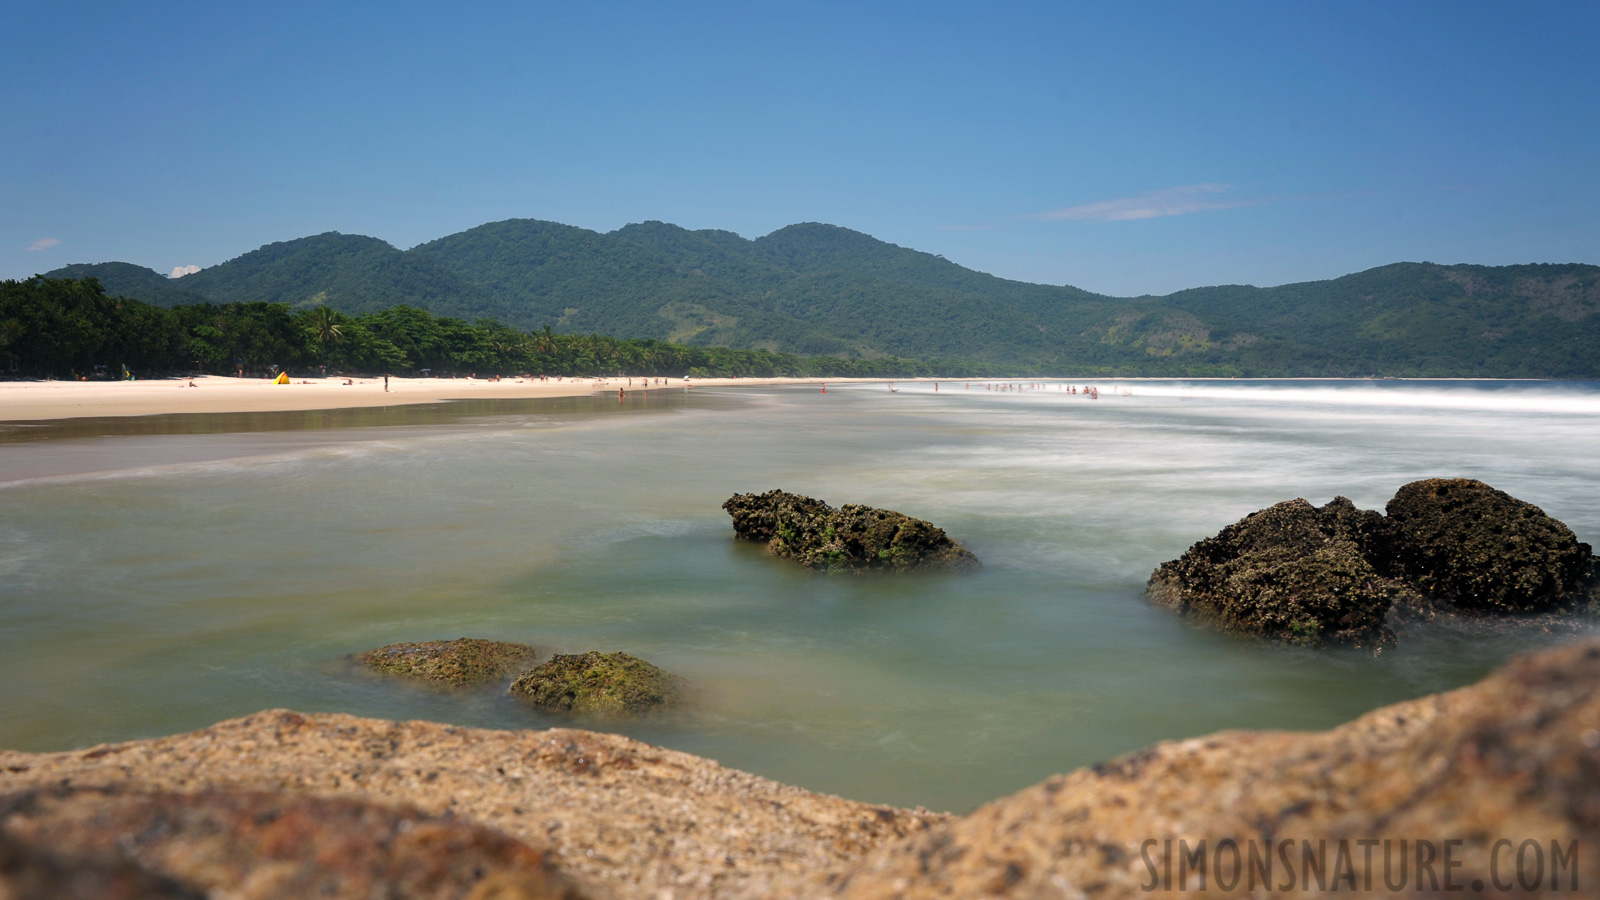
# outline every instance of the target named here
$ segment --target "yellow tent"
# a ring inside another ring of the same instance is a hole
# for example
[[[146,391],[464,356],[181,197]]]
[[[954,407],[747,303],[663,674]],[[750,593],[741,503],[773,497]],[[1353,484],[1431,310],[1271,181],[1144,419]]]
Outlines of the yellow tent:
[[[289,377],[286,371],[279,374],[274,383],[279,384],[290,384],[291,382]]]

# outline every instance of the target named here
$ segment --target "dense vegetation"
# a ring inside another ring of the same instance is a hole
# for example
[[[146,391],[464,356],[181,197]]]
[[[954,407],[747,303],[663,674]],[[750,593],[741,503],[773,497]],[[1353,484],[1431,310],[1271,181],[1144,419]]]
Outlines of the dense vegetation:
[[[352,317],[326,306],[294,310],[282,303],[251,302],[161,307],[108,295],[97,279],[34,279],[0,281],[0,375],[11,377],[122,377],[125,371],[143,376],[180,372],[259,374],[283,369],[293,372],[520,374],[681,376],[907,376],[921,374],[979,374],[976,367],[956,363],[934,364],[894,358],[867,360],[799,356],[762,350],[693,347],[652,340],[622,340],[605,336],[518,330],[487,318],[472,322],[433,315],[416,307],[396,306]]]
[[[1600,267],[1579,264],[1494,267],[1401,263],[1331,280],[1265,288],[1229,286],[1199,288],[1162,297],[1112,298],[1069,287],[1011,282],[833,225],[796,224],[751,241],[726,231],[691,231],[661,222],[639,223],[606,234],[538,220],[510,220],[481,226],[403,251],[374,238],[332,233],[272,244],[176,281],[124,262],[70,267],[51,276],[98,276],[111,292],[162,305],[190,304],[197,295],[220,305],[262,301],[366,316],[400,304],[467,321],[490,317],[515,329],[594,333],[698,347],[720,346],[864,360],[885,357],[974,361],[1021,373],[1171,375],[1600,377]]]

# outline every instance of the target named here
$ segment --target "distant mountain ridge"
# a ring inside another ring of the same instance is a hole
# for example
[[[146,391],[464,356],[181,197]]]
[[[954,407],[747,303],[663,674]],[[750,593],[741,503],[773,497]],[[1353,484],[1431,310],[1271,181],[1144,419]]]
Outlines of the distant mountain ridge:
[[[604,233],[541,220],[515,219],[486,224],[402,251],[376,238],[332,232],[269,245],[177,280],[128,263],[79,264],[47,273],[50,277],[98,277],[110,293],[156,303],[267,301],[361,313],[403,304],[465,319],[488,317],[522,328],[662,339],[696,345],[770,349],[809,355],[975,360],[1050,371],[1164,375],[1399,375],[1600,378],[1600,267],[1586,264],[1487,266],[1398,263],[1335,279],[1263,288],[1233,285],[1196,288],[1161,297],[1116,298],[1077,289],[1007,280],[837,226],[803,222],[752,240],[727,231],[690,229],[651,220]]]

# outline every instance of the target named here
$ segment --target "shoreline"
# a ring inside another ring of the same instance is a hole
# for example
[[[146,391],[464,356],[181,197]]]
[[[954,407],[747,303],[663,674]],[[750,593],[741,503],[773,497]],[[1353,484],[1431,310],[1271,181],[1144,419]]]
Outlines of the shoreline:
[[[870,383],[886,379],[744,378],[658,379],[644,379],[626,376],[550,379],[390,378],[387,393],[382,377],[352,378],[349,386],[342,377],[300,378],[287,385],[264,379],[210,375],[142,381],[34,381],[0,382],[0,422],[38,422],[68,419],[216,413],[306,411],[396,406],[480,399],[531,399],[584,396],[621,390],[629,392],[708,387],[841,383]]]
[[[624,376],[533,379],[420,378],[391,376],[387,393],[381,377],[352,378],[348,386],[344,377],[302,378],[285,385],[265,379],[207,375],[135,381],[0,381],[0,422],[8,423],[183,414],[290,412],[384,407],[480,399],[531,399],[585,396],[622,390],[629,392],[719,387],[938,382],[1070,382],[1130,383],[1164,381],[1239,383],[1254,381],[1321,381],[1362,382],[1497,381],[1544,383],[1544,379],[1394,378],[1256,378],[1135,376],[1083,378],[953,378],[938,376],[895,378],[738,377],[720,378],[645,378]]]

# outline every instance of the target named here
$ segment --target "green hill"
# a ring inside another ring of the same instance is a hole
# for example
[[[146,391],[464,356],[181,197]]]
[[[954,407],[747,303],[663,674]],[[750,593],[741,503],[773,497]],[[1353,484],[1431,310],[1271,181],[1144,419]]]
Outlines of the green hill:
[[[146,269],[115,262],[56,270],[50,277],[99,276],[110,292],[170,306],[202,296],[217,302],[257,300],[362,313],[404,304],[459,318],[493,318],[516,327],[665,340],[688,345],[767,349],[797,354],[966,360],[1069,373],[1176,375],[1381,375],[1600,377],[1600,267],[1579,264],[1494,267],[1400,263],[1330,280],[1272,287],[1224,286],[1197,288],[1162,297],[1114,298],[1073,288],[1006,280],[840,227],[815,223],[792,225],[751,241],[728,231],[694,231],[652,220],[605,233],[550,222],[517,219],[490,223],[403,251],[375,238],[332,233],[272,244],[174,282]]]
[[[207,296],[187,289],[189,282],[172,279],[146,267],[124,262],[108,262],[92,264],[73,264],[51,271],[49,278],[97,278],[110,296],[132,297],[157,306],[175,306],[206,302]]]
[[[419,255],[403,252],[376,238],[330,232],[319,235],[266,245],[220,265],[184,277],[184,286],[220,303],[255,301],[282,303],[298,308],[325,304],[345,312],[362,313],[399,305],[410,305],[449,315],[486,315],[490,312],[468,284]]]

